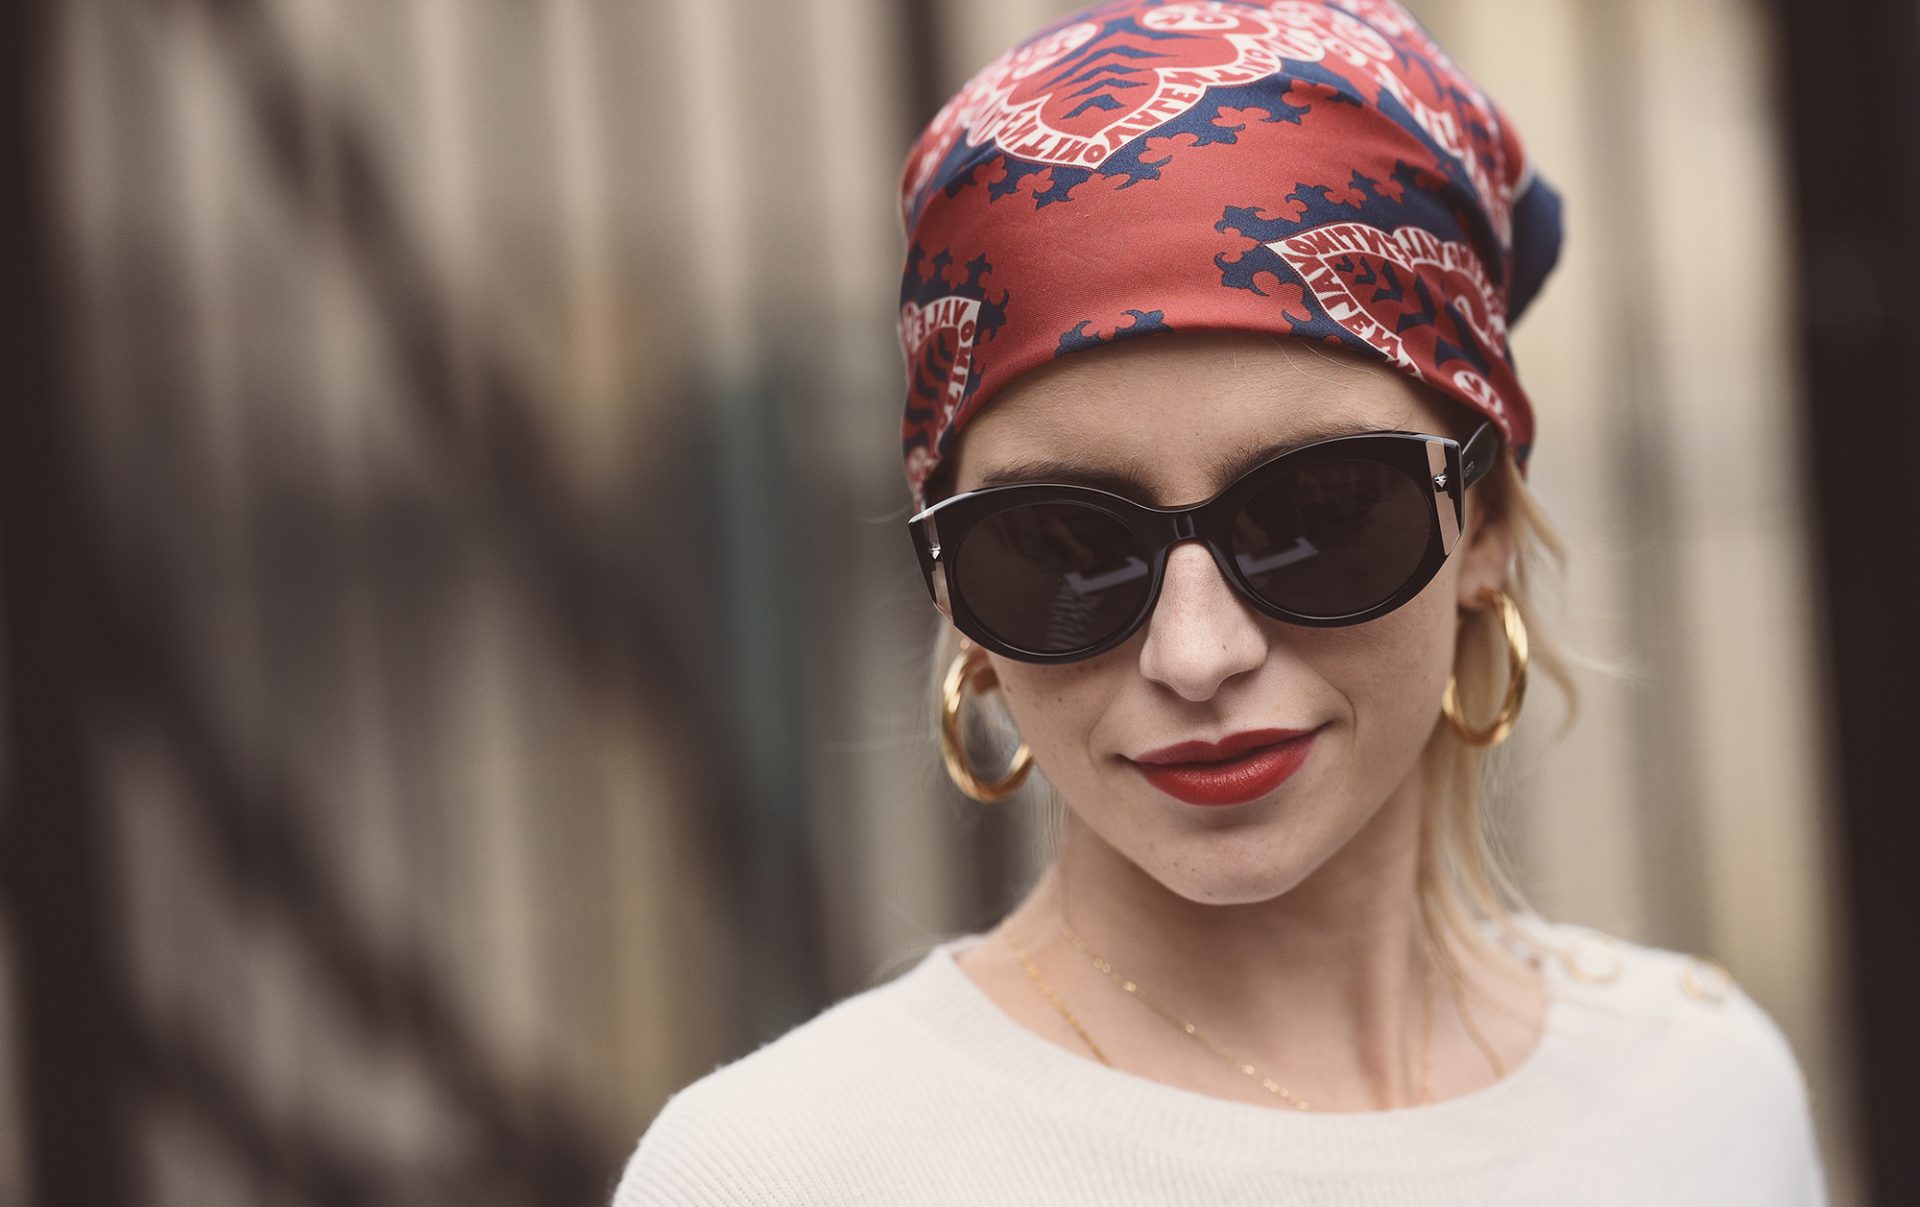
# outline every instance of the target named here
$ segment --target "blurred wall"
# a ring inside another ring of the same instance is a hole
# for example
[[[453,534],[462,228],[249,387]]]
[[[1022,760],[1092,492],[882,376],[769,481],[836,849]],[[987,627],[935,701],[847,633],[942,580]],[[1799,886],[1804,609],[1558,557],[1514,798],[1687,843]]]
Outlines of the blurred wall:
[[[945,934],[991,926],[1041,859],[1035,791],[987,812],[946,786],[930,725],[932,611],[910,555],[898,441],[896,170],[912,132],[971,71],[1069,4],[544,0],[66,0],[46,13],[41,140],[59,394],[28,400],[47,504],[16,529],[61,554],[7,597],[28,607],[36,658],[13,668],[11,712],[61,685],[10,757],[14,811],[55,811],[42,872],[16,871],[0,930],[9,1048],[0,1049],[0,1200],[77,1187],[122,1203],[576,1203],[603,1200],[626,1153],[668,1092],[904,965]],[[1541,416],[1531,482],[1575,550],[1561,631],[1593,656],[1580,727],[1555,746],[1560,700],[1531,691],[1501,812],[1529,889],[1547,913],[1722,960],[1783,1025],[1809,1073],[1838,1205],[1856,1202],[1833,847],[1818,596],[1810,570],[1783,263],[1779,121],[1765,91],[1777,52],[1752,0],[1430,0],[1410,6],[1510,112],[1568,206],[1565,257],[1513,342]]]

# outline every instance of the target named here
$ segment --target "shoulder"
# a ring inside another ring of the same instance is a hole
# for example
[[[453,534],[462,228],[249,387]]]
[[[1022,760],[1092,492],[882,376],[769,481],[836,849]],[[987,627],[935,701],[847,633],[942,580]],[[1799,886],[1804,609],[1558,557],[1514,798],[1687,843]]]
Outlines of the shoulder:
[[[1646,1119],[1659,1119],[1682,1131],[1700,1154],[1773,1166],[1770,1184],[1808,1188],[1799,1203],[1824,1202],[1824,1177],[1811,1116],[1811,1097],[1804,1071],[1786,1034],[1771,1015],[1723,965],[1705,953],[1669,949],[1569,923],[1551,923],[1550,939],[1558,944],[1557,994],[1571,1001],[1574,1019],[1567,1024],[1590,1041],[1594,1052],[1614,1072],[1633,1070],[1632,1086],[1622,1088]]]
[[[829,1189],[857,1185],[876,1138],[910,1128],[906,1111],[914,1099],[906,1090],[916,1061],[924,1061],[930,1043],[904,1008],[902,991],[917,969],[844,999],[743,1056],[719,1066],[670,1096],[630,1154],[613,1197],[613,1207],[685,1206],[822,1200]]]
[[[1805,1095],[1805,1078],[1788,1039],[1771,1014],[1757,1002],[1727,968],[1708,954],[1665,948],[1572,923],[1556,922],[1547,927],[1557,947],[1558,980],[1563,991],[1586,1009],[1621,1021],[1645,1041],[1679,1044],[1730,1073],[1740,1071],[1773,1089]]]

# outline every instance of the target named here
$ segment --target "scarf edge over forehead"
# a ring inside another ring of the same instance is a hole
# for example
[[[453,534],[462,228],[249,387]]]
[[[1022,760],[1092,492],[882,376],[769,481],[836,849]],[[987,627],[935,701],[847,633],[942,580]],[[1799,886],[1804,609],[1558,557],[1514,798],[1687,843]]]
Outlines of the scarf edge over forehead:
[[[1533,442],[1534,410],[1518,379],[1507,336],[1558,260],[1563,234],[1562,197],[1538,172],[1510,120],[1394,0],[1215,0],[1187,3],[1116,0],[1082,9],[1036,32],[974,75],[916,138],[901,172],[899,206],[906,242],[897,329],[909,379],[901,433],[905,473],[916,512],[926,506],[926,486],[973,415],[1020,373],[1070,353],[1169,330],[1250,330],[1308,338],[1387,363],[1497,423],[1524,476]]]

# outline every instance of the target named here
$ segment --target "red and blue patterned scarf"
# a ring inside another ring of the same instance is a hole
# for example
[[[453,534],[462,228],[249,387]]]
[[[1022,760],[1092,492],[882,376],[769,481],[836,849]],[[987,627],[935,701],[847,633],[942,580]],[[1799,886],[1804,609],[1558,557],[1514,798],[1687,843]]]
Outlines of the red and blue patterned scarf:
[[[1401,6],[1388,0],[1162,3],[1125,0],[1088,7],[1037,33],[976,74],[915,140],[902,175],[901,208],[907,239],[898,329],[910,377],[901,437],[915,511],[926,506],[925,485],[965,423],[1017,374],[1069,352],[1168,330],[1247,329],[1290,334],[1351,348],[1399,368],[1497,422],[1524,474],[1533,434],[1532,408],[1516,375],[1507,335],[1559,257],[1562,200],[1538,174],[1507,118]]]

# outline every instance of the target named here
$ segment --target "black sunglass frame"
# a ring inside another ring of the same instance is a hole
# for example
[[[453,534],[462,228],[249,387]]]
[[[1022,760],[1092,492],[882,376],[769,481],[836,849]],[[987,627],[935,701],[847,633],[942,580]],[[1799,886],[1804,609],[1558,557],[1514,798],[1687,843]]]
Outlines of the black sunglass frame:
[[[1263,613],[1286,622],[1309,627],[1340,627],[1362,623],[1393,611],[1422,591],[1442,567],[1464,528],[1465,492],[1491,468],[1501,434],[1491,420],[1483,420],[1464,445],[1446,436],[1400,430],[1360,432],[1298,446],[1256,465],[1209,500],[1185,507],[1158,508],[1094,487],[1060,483],[1014,483],[967,492],[947,498],[911,517],[907,523],[931,598],[961,632],[985,649],[1025,663],[1058,664],[1092,658],[1128,641],[1152,613],[1162,590],[1166,562],[1174,543],[1197,538],[1205,544],[1233,590]],[[1426,549],[1411,576],[1386,599],[1361,611],[1337,616],[1311,616],[1283,608],[1260,595],[1243,576],[1231,552],[1230,531],[1241,506],[1274,478],[1320,461],[1357,459],[1379,462],[1408,474],[1434,501]],[[1068,501],[1108,513],[1128,527],[1142,556],[1150,558],[1151,582],[1139,612],[1117,632],[1084,648],[1062,652],[1029,651],[999,638],[976,619],[961,584],[950,579],[943,549],[957,549],[974,526],[1003,510],[1052,501]]]

